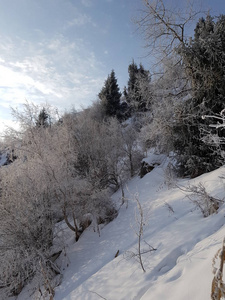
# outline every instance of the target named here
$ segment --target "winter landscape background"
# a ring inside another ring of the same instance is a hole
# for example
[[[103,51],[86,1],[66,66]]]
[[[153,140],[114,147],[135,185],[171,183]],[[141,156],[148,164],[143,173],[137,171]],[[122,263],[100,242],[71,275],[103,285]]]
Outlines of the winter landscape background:
[[[8,127],[4,132],[0,146],[0,299],[7,300],[45,299],[49,300],[94,299],[142,299],[225,299],[224,269],[225,258],[224,229],[225,208],[224,203],[225,180],[224,157],[225,121],[224,117],[225,77],[225,15],[214,16],[185,2],[185,9],[162,0],[142,1],[142,10],[137,14],[136,25],[146,44],[148,55],[152,57],[154,64],[149,68],[132,59],[127,67],[128,74],[126,84],[122,89],[119,85],[116,70],[112,68],[98,92],[97,99],[88,106],[78,110],[74,108],[63,112],[50,103],[39,104],[27,101],[20,107],[10,109],[17,123],[17,127]]]

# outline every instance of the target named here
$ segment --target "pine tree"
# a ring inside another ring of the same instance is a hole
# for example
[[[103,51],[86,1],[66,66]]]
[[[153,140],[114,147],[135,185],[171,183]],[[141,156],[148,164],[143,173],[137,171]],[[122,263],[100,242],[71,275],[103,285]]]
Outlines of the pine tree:
[[[126,90],[125,88],[124,95],[126,100],[130,107],[132,111],[147,111],[148,99],[150,95],[149,87],[150,79],[149,71],[145,70],[142,64],[140,64],[138,68],[137,64],[133,60],[131,64],[129,65],[128,70],[129,77],[128,82],[128,86]]]
[[[180,53],[182,55],[186,70],[191,83],[192,93],[192,98],[186,102],[183,108],[183,118],[184,122],[177,128],[177,132],[183,133],[177,141],[177,147],[180,158],[180,164],[183,168],[185,173],[189,175],[196,176],[207,171],[210,171],[218,167],[222,164],[222,158],[215,151],[213,147],[203,143],[202,139],[204,131],[212,121],[209,119],[205,120],[201,119],[203,115],[212,115],[219,114],[224,107],[225,91],[225,16],[220,16],[215,23],[212,17],[208,15],[206,19],[201,18],[197,24],[195,30],[195,35],[193,41],[188,45],[182,46]],[[224,134],[222,131],[218,134]]]
[[[112,70],[110,75],[108,77],[103,87],[98,96],[105,110],[106,115],[109,116],[113,116],[113,117],[118,115],[120,110],[120,99],[121,95],[115,74],[114,70]]]
[[[137,78],[138,70],[137,64],[133,60],[131,64],[128,67],[129,80],[128,81],[128,93],[132,93],[131,92],[136,90],[137,86],[136,87],[136,82]],[[131,99],[129,99],[129,96],[128,98],[128,102],[129,100],[131,101]]]
[[[43,127],[45,128],[49,126],[49,119],[50,117],[48,113],[47,113],[45,108],[43,108],[40,112],[37,119],[36,123],[36,127]]]

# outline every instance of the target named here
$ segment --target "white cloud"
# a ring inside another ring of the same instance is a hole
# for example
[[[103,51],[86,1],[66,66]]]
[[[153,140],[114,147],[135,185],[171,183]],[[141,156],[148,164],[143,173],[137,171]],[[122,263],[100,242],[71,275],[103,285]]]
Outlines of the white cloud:
[[[78,108],[81,104],[86,105],[90,104],[96,97],[104,81],[104,74],[101,73],[102,66],[93,53],[82,39],[78,39],[71,42],[61,35],[57,35],[54,39],[48,40],[43,40],[35,44],[22,40],[17,40],[14,44],[10,41],[9,45],[4,41],[4,48],[0,46],[2,56],[0,60],[0,106],[12,106],[23,103],[26,99],[37,104],[46,101],[60,109],[66,108],[69,109],[73,105]],[[11,51],[7,51],[10,47]]]
[[[94,0],[80,0],[78,5],[75,1],[56,0],[56,1],[46,1],[45,5],[39,4],[35,4],[36,10],[30,10],[31,14],[24,10],[22,6],[18,5],[19,12],[15,16],[7,30],[2,29],[0,37],[0,132],[3,118],[8,120],[10,117],[10,106],[14,107],[19,106],[27,100],[36,104],[46,102],[61,109],[69,109],[73,106],[79,108],[81,104],[85,106],[89,105],[95,99],[101,88],[104,82],[105,76],[105,66],[97,59],[93,50],[94,45],[84,40],[83,32],[88,34],[90,27],[95,30],[94,34],[108,32],[106,27],[99,26],[98,21],[94,22],[91,16],[91,11],[84,8],[93,6]],[[32,0],[31,6],[36,2]],[[4,109],[5,116],[1,113]]]
[[[76,17],[69,21],[67,23],[64,28],[65,29],[67,29],[74,26],[83,26],[89,24],[90,24],[95,27],[96,27],[96,24],[92,21],[91,17],[85,14],[78,14]]]

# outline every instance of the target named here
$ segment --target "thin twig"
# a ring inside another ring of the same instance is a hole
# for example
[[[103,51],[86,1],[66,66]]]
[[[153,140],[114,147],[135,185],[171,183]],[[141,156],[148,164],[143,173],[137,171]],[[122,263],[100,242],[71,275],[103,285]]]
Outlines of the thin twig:
[[[99,294],[97,292],[91,291],[89,289],[89,293],[90,292],[97,295],[101,298],[105,300],[107,300],[107,299],[103,297]]]

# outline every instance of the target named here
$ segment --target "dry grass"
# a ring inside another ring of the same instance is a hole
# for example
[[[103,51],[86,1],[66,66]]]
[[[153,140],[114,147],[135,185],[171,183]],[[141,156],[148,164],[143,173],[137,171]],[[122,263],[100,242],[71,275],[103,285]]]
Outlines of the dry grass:
[[[214,277],[212,282],[211,295],[211,299],[214,300],[219,300],[224,298],[225,296],[225,285],[223,281],[223,270],[225,259],[225,239],[224,239],[222,248],[218,250],[213,259],[213,271]]]

